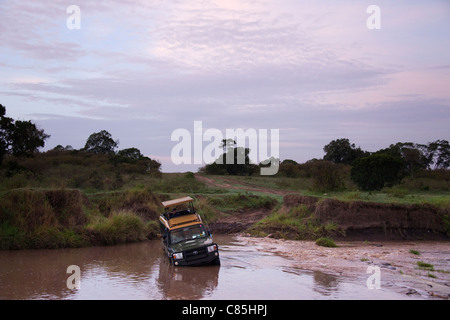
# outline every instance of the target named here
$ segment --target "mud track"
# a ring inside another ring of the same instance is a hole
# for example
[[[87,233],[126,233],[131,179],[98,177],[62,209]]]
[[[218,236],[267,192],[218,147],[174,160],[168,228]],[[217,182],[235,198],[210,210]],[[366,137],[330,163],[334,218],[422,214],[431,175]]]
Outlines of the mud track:
[[[224,234],[240,233],[245,231],[255,223],[272,213],[272,210],[268,209],[263,209],[252,209],[240,210],[240,211],[229,215],[225,215],[218,220],[210,225],[211,230],[215,233]],[[230,190],[240,190],[265,193],[270,194],[285,195],[289,193],[289,192],[281,190],[275,190],[268,188],[255,187],[254,185],[244,182],[239,182],[233,179],[222,177],[218,179],[214,179],[201,175],[195,175],[196,179],[204,183],[209,187]]]
[[[211,178],[206,177],[202,175],[195,175],[196,179],[206,184],[207,186],[215,188],[239,190],[251,191],[265,193],[270,194],[285,195],[291,193],[287,191],[281,190],[275,190],[268,188],[257,187],[249,183],[244,182],[240,181],[239,182],[233,179],[222,177],[216,180]]]

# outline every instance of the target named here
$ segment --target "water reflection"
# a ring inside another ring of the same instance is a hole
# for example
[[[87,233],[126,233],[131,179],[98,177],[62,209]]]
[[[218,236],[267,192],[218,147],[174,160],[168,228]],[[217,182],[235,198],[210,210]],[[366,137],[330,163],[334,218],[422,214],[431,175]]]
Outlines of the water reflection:
[[[336,276],[317,271],[313,271],[313,277],[314,283],[313,290],[325,296],[330,296],[335,293],[338,292],[339,288],[339,284],[340,282]]]
[[[158,286],[162,294],[162,299],[202,299],[203,297],[211,295],[216,288],[219,282],[219,272],[220,266],[179,267],[176,267],[170,264],[167,259],[163,258],[160,263],[158,282]]]
[[[192,267],[175,267],[169,264],[165,258],[159,241],[151,241],[143,243],[109,247],[98,247],[74,249],[48,250],[0,251],[0,299],[153,299],[199,299],[212,293],[217,286],[220,266]],[[71,265],[78,265],[81,271],[80,290],[68,290],[66,283],[69,275],[66,268]]]
[[[0,299],[74,299],[78,298],[85,299],[107,299],[114,298],[118,287],[122,284],[127,284],[127,288],[152,278],[152,267],[157,259],[161,258],[161,248],[159,242],[151,241],[146,243],[109,247],[97,247],[74,249],[46,250],[0,251]],[[68,276],[66,268],[71,265],[78,265],[81,270],[81,290],[68,290],[66,283]],[[119,297],[127,299],[127,289]],[[107,289],[113,286],[113,292]],[[136,295],[128,292],[132,298]]]

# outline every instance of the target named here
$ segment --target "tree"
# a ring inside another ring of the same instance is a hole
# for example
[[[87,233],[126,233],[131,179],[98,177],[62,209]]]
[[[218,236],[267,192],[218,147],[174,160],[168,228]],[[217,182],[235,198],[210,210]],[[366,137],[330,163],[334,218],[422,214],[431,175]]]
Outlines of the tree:
[[[356,148],[355,144],[350,143],[349,139],[345,138],[331,141],[329,144],[325,145],[323,149],[325,153],[323,160],[331,161],[335,163],[338,163],[351,165],[354,160],[360,157],[367,156],[368,152],[363,151],[360,147]]]
[[[1,164],[3,157],[8,153],[10,144],[10,137],[9,137],[12,130],[13,124],[13,119],[10,118],[5,116],[6,114],[6,108],[2,105],[0,103],[0,164]]]
[[[450,143],[446,140],[437,140],[434,142],[432,142],[427,145],[427,156],[430,161],[430,165],[434,163],[434,169],[446,169],[450,167]]]
[[[30,156],[38,150],[39,148],[44,147],[46,139],[50,137],[50,136],[44,133],[44,130],[36,128],[38,127],[30,121],[15,121],[14,127],[10,136],[11,142],[11,151],[14,156]]]
[[[414,176],[414,172],[420,169],[425,169],[430,165],[431,159],[429,155],[428,156],[427,146],[409,142],[404,143],[400,142],[395,144],[391,144],[389,148],[380,150],[374,154],[384,154],[400,159],[404,162],[404,167],[405,173],[409,173],[412,179]]]
[[[114,141],[110,133],[105,130],[99,131],[101,132],[91,134],[88,139],[85,145],[84,149],[85,151],[97,154],[105,154],[110,155],[115,154],[115,150],[118,146],[119,141]]]
[[[207,174],[224,175],[224,174],[235,175],[251,175],[257,172],[259,168],[257,165],[251,163],[249,157],[250,149],[248,148],[239,147],[235,148],[228,148],[228,152],[221,155],[219,159],[214,162],[210,164],[204,165],[206,166],[200,169]],[[231,160],[229,164],[227,161],[227,159]]]
[[[139,149],[133,147],[133,148],[124,149],[119,151],[110,158],[110,161],[115,165],[119,164],[120,163],[135,163],[145,158],[142,154]]]
[[[147,157],[143,157],[140,161],[144,161],[146,164],[147,168],[146,172],[156,177],[161,177],[162,174],[160,170],[161,166],[161,164],[159,161],[151,159],[152,158]]]
[[[223,153],[226,154],[227,152],[227,150],[230,146],[231,148],[233,147],[237,144],[236,141],[230,138],[231,139],[222,139],[222,142],[220,146],[223,148]]]
[[[130,161],[137,160],[138,160],[144,157],[140,151],[139,149],[132,147],[134,148],[129,148],[122,150],[120,150],[117,154],[117,156],[127,160],[132,160]]]
[[[11,118],[5,116],[6,112],[6,108],[0,104],[0,164],[5,154],[11,154],[15,156],[32,156],[40,147],[44,147],[46,139],[50,137],[50,136],[44,133],[44,130],[38,129],[36,125],[30,121],[15,121]]]
[[[279,170],[279,174],[283,176],[290,177],[298,177],[300,174],[300,167],[298,163],[294,160],[289,159],[285,159],[280,163]]]
[[[351,170],[351,178],[358,186],[362,190],[380,190],[385,186],[389,186],[394,185],[400,182],[402,178],[402,173],[404,166],[404,162],[399,158],[384,154],[374,154],[367,157],[356,159]]]
[[[226,163],[227,155],[223,154],[223,163],[225,163],[227,173],[231,175],[250,175],[257,171],[255,167],[251,165],[249,157],[250,149],[248,148],[239,147],[235,148],[230,148],[226,154],[232,153],[233,158],[233,162],[230,164]],[[244,163],[239,163],[242,158]]]

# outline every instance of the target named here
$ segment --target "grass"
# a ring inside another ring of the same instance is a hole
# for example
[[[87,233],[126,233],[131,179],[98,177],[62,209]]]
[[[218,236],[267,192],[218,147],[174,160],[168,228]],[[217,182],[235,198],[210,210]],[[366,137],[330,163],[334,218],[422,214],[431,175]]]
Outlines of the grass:
[[[149,187],[143,184],[137,184],[126,190],[94,192],[62,188],[58,189],[28,188],[14,189],[0,192],[0,249],[23,249],[79,247],[93,245],[112,245],[122,243],[141,241],[147,238],[154,238],[159,232],[159,226],[157,220],[161,211],[161,201],[189,194],[194,196],[197,209],[207,223],[214,222],[218,217],[220,211],[231,214],[240,210],[263,208],[272,208],[279,203],[274,197],[235,193],[203,193],[195,196],[189,192],[171,193],[153,193]],[[167,185],[175,181],[182,183],[192,178],[182,174],[168,175],[168,181],[160,181],[161,185]],[[196,192],[204,190],[204,184],[195,187]],[[175,188],[178,192],[184,187]]]
[[[87,227],[89,233],[94,235],[99,243],[107,245],[111,245],[130,242],[135,242],[145,240],[146,236],[146,226],[143,220],[132,212],[126,211],[119,211],[112,214],[107,218],[102,219],[96,223],[88,226]]]
[[[93,196],[87,196],[78,190],[69,189],[47,190],[19,189],[0,194],[0,249],[64,248],[69,247],[79,247],[91,245],[107,245],[144,240],[147,236],[156,235],[157,229],[156,218],[159,213],[155,211],[160,199],[148,190],[130,190]]]
[[[313,213],[304,205],[299,205],[290,209],[289,212],[284,212],[280,209],[275,210],[272,214],[264,218],[251,227],[250,234],[262,236],[272,234],[276,237],[281,238],[300,240],[312,239],[314,240],[321,237],[332,236],[338,234],[343,234],[343,232],[337,225],[330,223],[323,225],[318,221]]]
[[[417,264],[419,268],[420,269],[424,270],[435,271],[434,268],[434,266],[432,264],[426,263],[422,261],[418,261]]]
[[[387,187],[379,191],[359,191],[348,178],[345,182],[346,190],[338,191],[317,192],[312,190],[313,179],[308,177],[294,178],[271,176],[207,176],[220,183],[227,184],[239,189],[234,192],[245,192],[249,186],[258,188],[262,188],[295,192],[300,192],[304,195],[322,198],[331,198],[343,201],[360,201],[382,203],[413,204],[428,204],[445,209],[450,209],[450,181],[426,178],[420,177],[414,180],[406,179],[400,185],[392,187]],[[257,193],[252,191],[251,193]]]
[[[410,248],[409,253],[416,255],[420,255],[420,252],[416,250],[411,249]]]

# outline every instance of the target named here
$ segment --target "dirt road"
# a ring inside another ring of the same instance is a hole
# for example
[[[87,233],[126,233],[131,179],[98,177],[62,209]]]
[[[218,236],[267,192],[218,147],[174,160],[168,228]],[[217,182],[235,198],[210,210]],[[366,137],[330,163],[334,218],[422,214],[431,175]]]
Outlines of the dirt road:
[[[264,188],[256,186],[250,183],[239,181],[230,178],[222,177],[213,179],[202,175],[197,175],[194,176],[198,180],[205,183],[209,187],[226,189],[241,190],[259,192],[271,194],[284,195],[292,193],[284,190],[276,190],[268,188]]]

